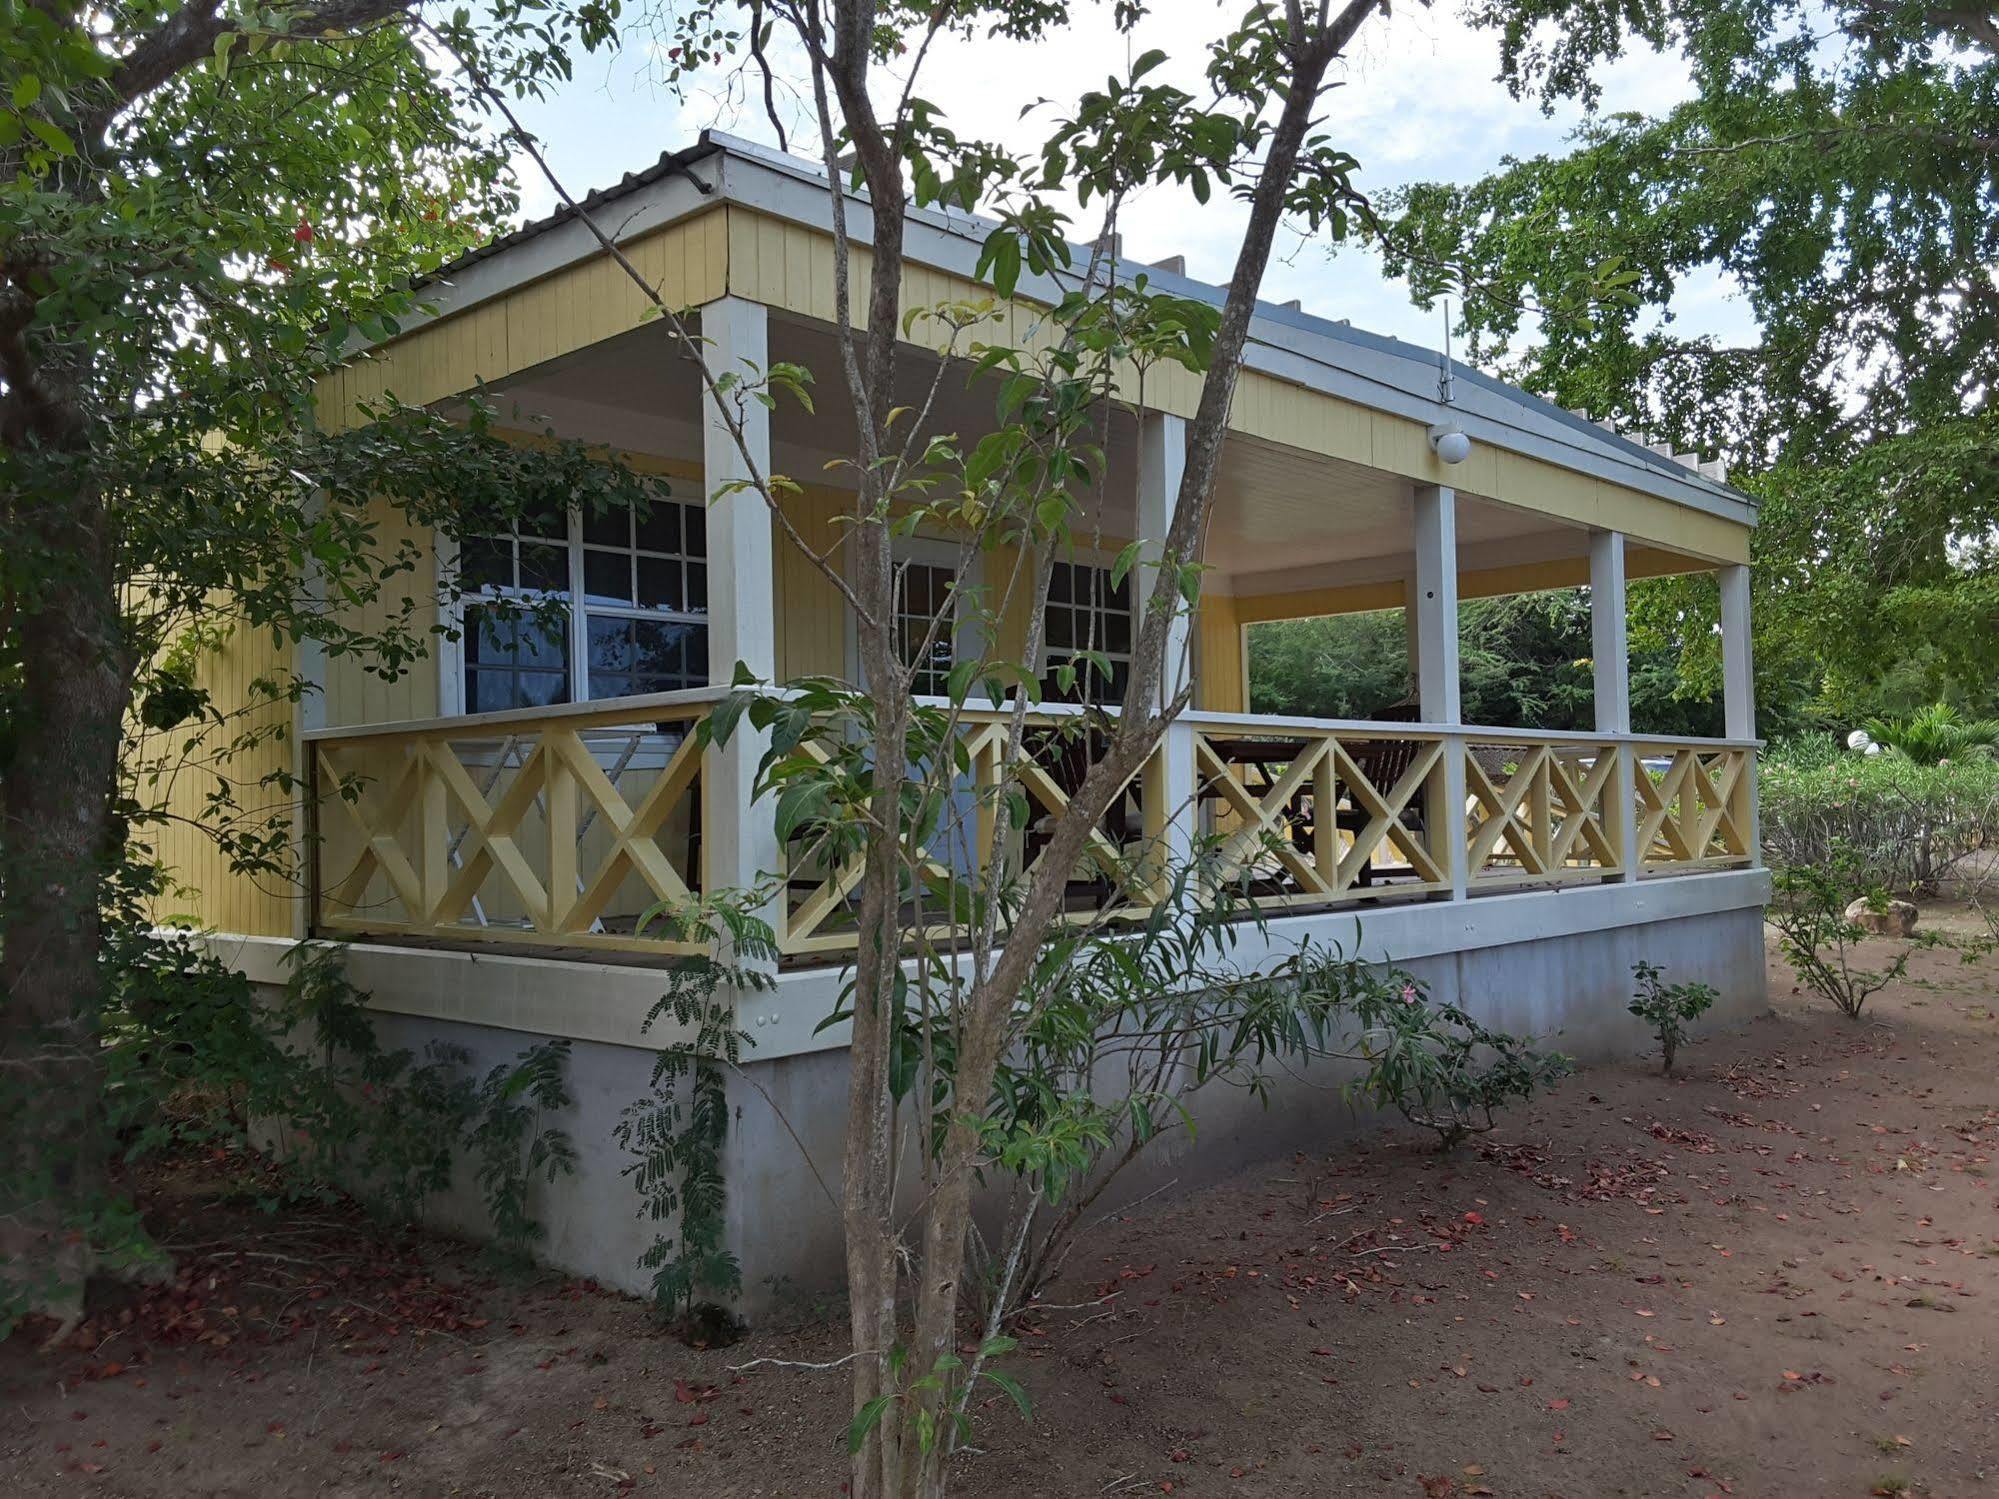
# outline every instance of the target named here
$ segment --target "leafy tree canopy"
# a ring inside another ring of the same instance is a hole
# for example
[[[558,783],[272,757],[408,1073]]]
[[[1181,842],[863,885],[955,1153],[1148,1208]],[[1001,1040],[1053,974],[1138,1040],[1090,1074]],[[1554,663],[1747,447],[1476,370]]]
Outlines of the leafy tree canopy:
[[[1460,612],[1461,714],[1467,723],[1566,730],[1590,728],[1594,721],[1593,664],[1588,594],[1580,589],[1467,601]],[[1264,623],[1251,627],[1249,652],[1251,698],[1254,711],[1350,719],[1373,719],[1385,708],[1409,702],[1412,690],[1403,613],[1392,610]],[[1689,694],[1681,686],[1674,652],[1657,648],[1634,652],[1629,677],[1634,724],[1643,732],[1713,736],[1722,733],[1719,694]]]
[[[1394,196],[1381,227],[1391,270],[1408,275],[1419,301],[1460,294],[1468,347],[1540,393],[1690,449],[1726,455],[1743,487],[1760,499],[1758,629],[1763,675],[1774,683],[1804,672],[1836,710],[1873,700],[1885,677],[1918,675],[1921,690],[1988,699],[1999,646],[1993,534],[1999,519],[1999,425],[1988,400],[1999,352],[1999,201],[1999,27],[1988,8],[1872,0],[1548,0],[1484,13],[1502,35],[1504,76],[1518,94],[1594,96],[1593,63],[1636,40],[1680,53],[1691,68],[1694,96],[1661,116],[1596,116],[1577,133],[1567,154],[1512,160],[1472,185],[1418,184]],[[1697,684],[1713,681],[1713,591],[1692,583],[1651,593],[1650,639],[1679,644]],[[1718,274],[1742,290],[1756,333],[1741,343],[1680,330],[1670,304],[1692,281]]]

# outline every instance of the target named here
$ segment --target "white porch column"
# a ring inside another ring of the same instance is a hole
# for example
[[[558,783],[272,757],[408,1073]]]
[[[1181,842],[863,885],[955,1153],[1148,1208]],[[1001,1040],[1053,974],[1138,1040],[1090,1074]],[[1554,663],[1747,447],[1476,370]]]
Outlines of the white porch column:
[[[1748,565],[1733,565],[1718,569],[1722,639],[1725,735],[1730,738],[1755,738],[1755,707],[1750,612],[1750,578]]]
[[[1185,463],[1185,419],[1167,413],[1142,412],[1139,421],[1136,519],[1141,561],[1133,581],[1134,599],[1141,611],[1157,581],[1163,544],[1176,512]],[[1195,732],[1191,725],[1177,721],[1168,727],[1146,773],[1145,792],[1148,841],[1153,843],[1165,873],[1183,867],[1192,855],[1197,825]],[[1163,707],[1192,679],[1192,616],[1182,608],[1169,624],[1158,699]]]
[[[1627,605],[1626,545],[1623,533],[1601,530],[1590,535],[1590,581],[1595,727],[1600,734],[1628,735],[1631,731]],[[1617,768],[1604,797],[1609,810],[1607,833],[1618,852],[1625,882],[1636,881],[1641,861],[1636,850],[1635,777],[1639,770],[1633,746],[1625,742],[1616,749]]]
[[[721,485],[750,479],[752,461],[759,478],[770,474],[770,434],[767,408],[753,400],[728,404],[743,429],[740,447],[713,399],[704,397],[703,476],[707,501],[709,678],[712,685],[727,686],[740,662],[763,681],[776,675],[772,519],[764,496],[750,488],[717,496]],[[724,746],[709,749],[704,767],[703,874],[707,890],[748,887],[761,875],[780,872],[772,805],[752,806],[753,778],[769,737],[752,729],[744,718]],[[768,364],[766,308],[759,304],[728,296],[701,308],[701,332],[708,341],[707,362],[712,373],[757,378]]]
[[[1458,577],[1454,490],[1446,486],[1417,486],[1414,496],[1415,577],[1413,622],[1421,718],[1427,723],[1455,725],[1461,722]],[[1464,898],[1467,890],[1464,743],[1460,738],[1450,745],[1444,759],[1441,794],[1429,807],[1432,846],[1446,864],[1454,900]]]
[[[1733,740],[1756,738],[1751,610],[1750,568],[1744,563],[1718,569],[1723,660],[1724,733]],[[1747,823],[1743,830],[1752,866],[1762,867],[1759,767],[1753,750],[1747,757],[1744,783],[1737,795],[1738,824]]]

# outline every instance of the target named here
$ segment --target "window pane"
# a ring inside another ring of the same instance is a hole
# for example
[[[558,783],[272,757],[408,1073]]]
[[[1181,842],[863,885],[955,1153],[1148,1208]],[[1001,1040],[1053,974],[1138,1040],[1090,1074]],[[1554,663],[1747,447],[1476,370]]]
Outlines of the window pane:
[[[513,696],[513,673],[505,670],[467,670],[466,700],[468,711],[475,713],[498,711],[517,706]]]
[[[1053,566],[1050,579],[1049,599],[1051,603],[1070,601],[1071,595],[1070,564],[1056,562]]]
[[[1131,648],[1131,621],[1128,613],[1114,610],[1099,617],[1102,649],[1115,653],[1129,652]]]
[[[682,563],[676,560],[640,556],[637,563],[638,590],[637,601],[639,605],[679,612],[686,607],[682,586]]]
[[[523,588],[566,594],[569,589],[567,547],[522,539],[519,545],[519,586]]]
[[[686,566],[686,583],[687,595],[684,607],[685,611],[692,614],[705,614],[708,610],[708,596],[706,563],[691,561]]]
[[[653,504],[647,513],[637,524],[637,545],[643,550],[680,554],[682,549],[682,534],[681,519],[683,510],[687,508],[676,502],[662,501]]]
[[[1073,635],[1071,610],[1065,606],[1051,605],[1046,612],[1044,638],[1047,647],[1065,651],[1072,648],[1076,643]]]
[[[466,539],[461,543],[459,566],[461,588],[468,593],[484,589],[513,587],[514,582],[512,541],[507,538],[475,537]]]
[[[463,647],[467,665],[509,659],[513,634],[512,622],[501,617],[496,610],[469,605],[464,614]]]
[[[582,535],[585,542],[622,549],[630,547],[631,511],[623,508],[608,508],[600,512],[588,511],[582,517]]]
[[[694,557],[706,556],[706,513],[704,508],[697,504],[681,505],[685,537],[684,546],[685,556]]]
[[[631,602],[631,557],[627,551],[613,552],[587,547],[583,553],[586,602],[627,604]]]
[[[707,630],[705,626],[657,620],[591,619],[591,696],[598,697],[672,690],[705,684],[707,677]]]
[[[600,672],[629,672],[633,664],[632,622],[624,619],[592,616],[588,621],[587,652],[595,696],[594,684]]]
[[[515,674],[518,684],[516,691],[521,706],[533,707],[551,706],[568,700],[567,672],[522,671]]]
[[[681,632],[682,652],[682,681],[673,685],[681,687],[697,687],[706,685],[710,682],[709,661],[709,629],[704,624],[680,624],[672,627]]]
[[[517,622],[512,657],[519,665],[567,670],[566,620],[532,616],[522,618]]]
[[[691,627],[668,622],[634,621],[633,625],[637,676],[656,689],[677,687],[685,684],[687,676],[686,639]]]
[[[566,672],[486,668],[467,671],[466,698],[468,711],[475,713],[554,705],[568,700]]]
[[[516,527],[518,534],[566,542],[568,533],[566,512],[561,506],[521,515]]]

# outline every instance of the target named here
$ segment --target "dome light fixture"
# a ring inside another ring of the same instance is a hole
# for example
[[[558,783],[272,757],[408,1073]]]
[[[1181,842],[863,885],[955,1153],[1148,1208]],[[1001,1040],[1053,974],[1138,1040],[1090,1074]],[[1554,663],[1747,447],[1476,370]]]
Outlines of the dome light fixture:
[[[1465,434],[1454,415],[1455,394],[1451,355],[1449,303],[1445,298],[1443,309],[1444,333],[1443,350],[1439,357],[1438,401],[1445,409],[1444,420],[1428,428],[1429,445],[1443,463],[1450,465],[1462,463],[1471,454],[1472,440]]]
[[[1472,441],[1455,421],[1431,426],[1428,431],[1429,444],[1440,460],[1446,464],[1454,465],[1466,461],[1472,449]]]

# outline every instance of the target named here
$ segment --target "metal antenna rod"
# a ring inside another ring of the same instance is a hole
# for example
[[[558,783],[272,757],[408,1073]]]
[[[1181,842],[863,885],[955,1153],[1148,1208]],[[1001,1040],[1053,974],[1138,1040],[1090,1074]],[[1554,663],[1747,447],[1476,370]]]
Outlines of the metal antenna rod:
[[[1454,389],[1451,354],[1451,327],[1448,297],[1442,299],[1444,329],[1443,352],[1440,357],[1438,389],[1438,397],[1441,403],[1447,406],[1454,404]]]

